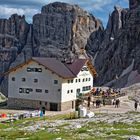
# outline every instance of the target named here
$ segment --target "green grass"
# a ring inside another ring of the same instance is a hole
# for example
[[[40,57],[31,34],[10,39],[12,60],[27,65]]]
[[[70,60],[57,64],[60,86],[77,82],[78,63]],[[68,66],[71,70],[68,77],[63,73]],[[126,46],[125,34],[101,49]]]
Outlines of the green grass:
[[[6,97],[0,93],[0,103],[6,101]]]
[[[14,122],[12,123],[14,124],[6,123],[4,124],[0,123],[0,140],[14,140],[17,138],[29,138],[29,140],[54,140],[57,138],[61,137],[62,139],[69,140],[78,140],[82,139],[80,137],[81,135],[84,140],[109,140],[113,139],[120,140],[126,140],[121,136],[129,135],[133,135],[140,136],[140,122],[133,122],[132,124],[120,123],[115,122],[111,124],[109,124],[105,122],[93,122],[85,123],[85,125],[80,128],[70,129],[64,129],[71,124],[67,122],[61,125],[55,128],[59,130],[58,132],[47,132],[48,126],[44,126],[45,130],[38,130],[35,132],[23,131],[19,130],[19,128],[29,126],[33,124],[37,121],[42,121],[46,120],[48,122],[54,122],[55,120],[59,120],[70,119],[71,117],[72,116],[69,114],[64,115],[58,115],[51,117],[44,117],[40,118],[40,117],[35,118],[31,118],[22,120],[18,120]],[[8,128],[10,130],[5,130]],[[88,135],[86,136],[84,138],[84,135]],[[98,133],[100,134],[102,135],[98,135]]]

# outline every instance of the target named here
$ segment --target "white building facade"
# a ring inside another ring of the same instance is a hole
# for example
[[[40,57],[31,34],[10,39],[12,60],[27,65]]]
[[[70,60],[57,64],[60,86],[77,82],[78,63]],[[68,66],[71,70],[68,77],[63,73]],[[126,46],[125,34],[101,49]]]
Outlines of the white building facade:
[[[39,58],[38,62],[38,58],[35,58],[30,60],[25,63],[20,65],[15,68],[14,68],[9,71],[8,92],[8,106],[14,108],[38,109],[39,109],[44,106],[46,110],[57,111],[67,110],[71,109],[75,109],[75,105],[76,97],[77,93],[83,93],[83,94],[88,92],[92,89],[93,85],[93,74],[91,69],[90,71],[89,65],[87,65],[88,60],[76,60],[76,71],[71,68],[73,67],[75,69],[75,65],[71,67],[72,63],[67,66],[67,64],[64,64],[53,58]],[[79,64],[81,65],[78,65],[77,66],[78,62],[83,62]]]

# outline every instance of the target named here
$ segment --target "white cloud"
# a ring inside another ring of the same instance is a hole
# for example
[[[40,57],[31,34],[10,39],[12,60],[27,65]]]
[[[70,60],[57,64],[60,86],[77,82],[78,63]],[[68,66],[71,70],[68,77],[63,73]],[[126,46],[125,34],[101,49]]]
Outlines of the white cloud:
[[[95,10],[104,10],[102,8],[107,5],[112,4],[112,0],[95,0],[97,1],[93,2],[92,6],[94,9]]]
[[[12,14],[16,13],[20,15],[24,15],[26,16],[26,20],[31,23],[32,22],[32,18],[36,13],[40,13],[41,11],[41,7],[47,4],[52,3],[57,1],[62,2],[64,2],[72,4],[76,4],[88,11],[94,14],[94,16],[99,17],[103,19],[106,24],[107,21],[105,20],[107,20],[109,12],[111,12],[113,9],[114,5],[119,4],[123,6],[124,7],[128,5],[128,0],[0,0],[0,18],[7,18],[11,16],[11,14]]]
[[[39,10],[38,9],[24,8],[25,9],[21,8],[14,8],[6,6],[0,6],[0,9],[1,17],[6,18],[7,18],[11,15],[17,13],[19,15],[26,15],[32,17],[32,15],[37,14],[35,13],[39,13]]]

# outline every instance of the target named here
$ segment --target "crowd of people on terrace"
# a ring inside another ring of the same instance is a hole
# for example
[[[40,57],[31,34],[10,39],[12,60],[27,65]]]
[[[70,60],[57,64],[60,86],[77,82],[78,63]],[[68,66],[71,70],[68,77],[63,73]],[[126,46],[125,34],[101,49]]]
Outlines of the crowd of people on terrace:
[[[100,88],[96,88],[98,89],[93,88],[91,92],[92,95],[95,96],[109,97],[113,95],[121,94],[120,93],[120,89],[114,89],[108,88],[110,89],[103,90]]]
[[[120,94],[121,94],[120,90],[116,89],[111,89],[111,88],[104,90],[100,89],[102,88],[96,88],[98,89],[93,88],[91,92],[90,93],[90,94],[87,99],[87,107],[90,108],[92,103],[93,107],[99,108],[101,105],[102,103],[104,107],[107,103],[108,104],[112,105],[116,108],[118,108],[120,105],[120,100],[115,97]],[[108,101],[106,100],[109,99]],[[110,97],[112,98],[109,98]]]

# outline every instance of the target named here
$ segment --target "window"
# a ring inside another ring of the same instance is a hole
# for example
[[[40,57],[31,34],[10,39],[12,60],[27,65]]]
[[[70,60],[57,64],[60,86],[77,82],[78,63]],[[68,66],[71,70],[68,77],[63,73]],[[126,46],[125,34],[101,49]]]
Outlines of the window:
[[[59,93],[61,90],[62,89],[58,89]]]
[[[86,78],[86,81],[88,81],[88,78]]]
[[[54,84],[58,84],[58,80],[54,80]]]
[[[42,72],[42,68],[31,68],[27,67],[27,72]]]
[[[85,91],[86,89],[86,87],[83,87],[82,90]]]
[[[37,83],[38,81],[38,79],[34,79],[34,83]]]
[[[86,86],[85,89],[88,90],[89,90],[89,86]]]
[[[19,88],[19,93],[23,93],[23,89],[21,88]]]
[[[78,82],[77,78],[76,80],[76,84]]]
[[[81,89],[84,91],[91,90],[91,86],[86,86]]]
[[[27,95],[28,93],[29,95],[30,89],[27,88],[26,91]]]
[[[42,103],[40,100],[39,104],[41,105]]]
[[[68,89],[67,94],[69,94],[69,90]]]
[[[25,82],[27,80],[24,78],[22,78],[22,82]]]
[[[91,86],[89,86],[89,90],[91,90]]]
[[[32,71],[31,68],[27,67],[27,72],[31,72]]]
[[[12,77],[12,81],[15,81],[15,77]]]
[[[35,70],[35,72],[42,72],[42,68],[34,68]]]
[[[78,79],[79,81],[80,83],[80,79]]]
[[[28,94],[34,90],[30,88],[19,88],[19,93],[27,93]]]
[[[71,80],[71,83],[73,83],[73,80]]]
[[[70,80],[68,80],[68,83],[70,83]]]
[[[83,83],[85,80],[86,79],[83,79]]]
[[[89,82],[91,80],[89,77]]]
[[[80,93],[80,89],[77,89],[76,92],[79,93]]]
[[[47,90],[45,90],[45,93],[49,93],[49,91]]]
[[[83,71],[88,71],[88,68],[86,67],[84,67],[80,70]]]
[[[73,90],[71,90],[71,93],[73,93]]]
[[[42,91],[42,89],[36,89],[36,93],[37,92],[41,93]]]

